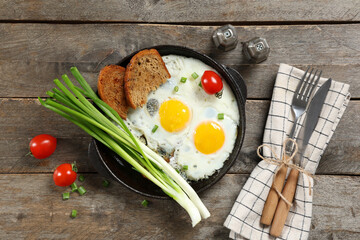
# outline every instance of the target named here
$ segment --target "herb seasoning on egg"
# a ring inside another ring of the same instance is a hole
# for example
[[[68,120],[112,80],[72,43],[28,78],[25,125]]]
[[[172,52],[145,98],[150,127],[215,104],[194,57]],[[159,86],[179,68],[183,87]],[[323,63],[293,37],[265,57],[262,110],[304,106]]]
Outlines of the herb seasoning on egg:
[[[149,99],[146,105],[146,108],[148,112],[151,115],[149,116],[154,116],[154,114],[158,111],[159,107],[159,103],[158,100],[154,99]]]

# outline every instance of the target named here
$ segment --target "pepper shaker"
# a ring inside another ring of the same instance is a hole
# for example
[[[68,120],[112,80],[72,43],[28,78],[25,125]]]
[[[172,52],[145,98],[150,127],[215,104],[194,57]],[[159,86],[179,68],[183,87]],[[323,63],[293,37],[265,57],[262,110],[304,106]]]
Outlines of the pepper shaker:
[[[254,38],[244,43],[243,44],[243,52],[247,59],[255,63],[259,63],[266,60],[270,52],[270,48],[265,38],[257,37]]]

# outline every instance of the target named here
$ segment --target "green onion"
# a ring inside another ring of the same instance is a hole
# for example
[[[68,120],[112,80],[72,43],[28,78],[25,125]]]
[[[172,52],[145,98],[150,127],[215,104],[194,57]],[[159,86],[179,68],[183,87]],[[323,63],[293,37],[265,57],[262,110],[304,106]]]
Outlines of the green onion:
[[[70,197],[70,193],[68,192],[67,192],[63,193],[62,197],[63,195],[63,200],[68,200]]]
[[[180,170],[179,169],[175,169],[177,173],[180,173]]]
[[[75,162],[71,164],[72,166],[72,170],[77,173],[78,171],[78,169],[76,165],[76,161],[73,161]]]
[[[177,86],[175,86],[173,90],[175,91],[173,92],[178,92],[179,91],[179,87]]]
[[[81,196],[85,194],[86,193],[86,189],[82,186],[81,185],[78,189],[78,191]]]
[[[158,128],[158,125],[155,125],[152,130],[152,133],[155,133]]]
[[[100,99],[85,80],[75,66],[69,69],[81,87],[75,86],[67,75],[62,75],[63,83],[59,80],[55,78],[54,82],[57,87],[50,91],[46,92],[49,97],[44,101],[39,96],[38,100],[43,106],[53,111],[78,126],[91,136],[116,153],[130,164],[139,172],[159,187],[169,196],[177,202],[186,210],[190,217],[194,226],[203,219],[209,217],[210,213],[192,187],[163,158],[149,148],[132,134],[123,120],[116,111]],[[81,185],[78,189],[80,196],[87,191]],[[87,99],[88,97],[92,103]]]
[[[81,174],[78,178],[79,181],[83,182],[85,179],[86,178],[82,175]]]
[[[188,78],[182,77],[181,77],[180,81],[181,83],[185,83],[187,79]]]
[[[203,88],[202,85],[201,80],[198,85],[199,85],[199,87]]]
[[[183,170],[188,170],[188,165],[184,165],[183,168]]]
[[[72,192],[78,191],[78,188],[76,183],[75,182],[70,185],[72,190]]]
[[[76,218],[77,214],[77,210],[72,209],[74,210],[71,211],[71,218]]]
[[[225,119],[224,118],[224,113],[219,113],[218,115],[218,119],[221,120]]]
[[[104,187],[108,187],[110,184],[110,182],[106,180],[103,180],[102,184]]]
[[[194,78],[192,79],[197,79],[198,78],[198,74],[195,72],[190,75]]]
[[[148,205],[148,201],[147,200],[143,200],[141,204],[143,205],[141,206],[147,207]]]

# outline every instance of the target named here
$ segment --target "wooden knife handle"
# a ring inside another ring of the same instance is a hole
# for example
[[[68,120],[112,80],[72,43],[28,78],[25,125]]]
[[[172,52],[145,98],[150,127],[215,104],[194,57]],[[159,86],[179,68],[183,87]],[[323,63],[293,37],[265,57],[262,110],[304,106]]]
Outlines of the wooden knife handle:
[[[286,204],[284,200],[282,199],[281,198],[277,207],[272,225],[270,230],[270,234],[273,236],[278,237],[280,236],[290,209],[290,206]],[[294,169],[292,169],[287,179],[286,183],[282,192],[282,194],[288,201],[292,203],[295,193],[298,180],[299,172],[298,170]]]
[[[279,191],[281,192],[283,188],[287,172],[287,167],[283,165],[279,170],[274,180],[271,188],[268,194],[263,210],[260,222],[265,225],[270,225],[273,219],[275,212],[279,199],[279,195],[276,193],[275,188]],[[287,155],[284,156],[286,160],[290,157]]]

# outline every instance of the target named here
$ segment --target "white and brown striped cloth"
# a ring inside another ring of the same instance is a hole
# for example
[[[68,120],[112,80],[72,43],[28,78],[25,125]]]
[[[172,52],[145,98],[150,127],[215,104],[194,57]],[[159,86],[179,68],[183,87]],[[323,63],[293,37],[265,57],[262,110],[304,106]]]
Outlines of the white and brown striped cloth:
[[[270,228],[261,224],[260,220],[265,201],[272,183],[276,166],[262,160],[254,169],[237,198],[224,224],[224,226],[230,229],[230,238],[235,239],[276,239],[269,235]],[[263,144],[267,144],[271,146],[277,155],[281,157],[283,141],[288,137],[294,121],[294,117],[291,108],[291,104],[295,89],[304,73],[304,71],[285,64],[280,64],[274,88],[270,107],[263,138]],[[340,82],[332,81],[330,89],[328,93],[317,125],[313,134],[312,134],[304,153],[305,170],[314,175],[321,158],[350,100],[349,85]],[[293,205],[290,210],[282,234],[279,239],[289,239],[293,240],[302,239],[307,239],[309,235],[312,213],[312,195],[309,195],[309,182],[306,176],[300,173]],[[271,151],[264,147],[262,153],[265,158],[273,158]],[[318,87],[325,82],[328,78],[321,78],[319,82]],[[311,178],[311,187],[313,186],[313,182]]]

